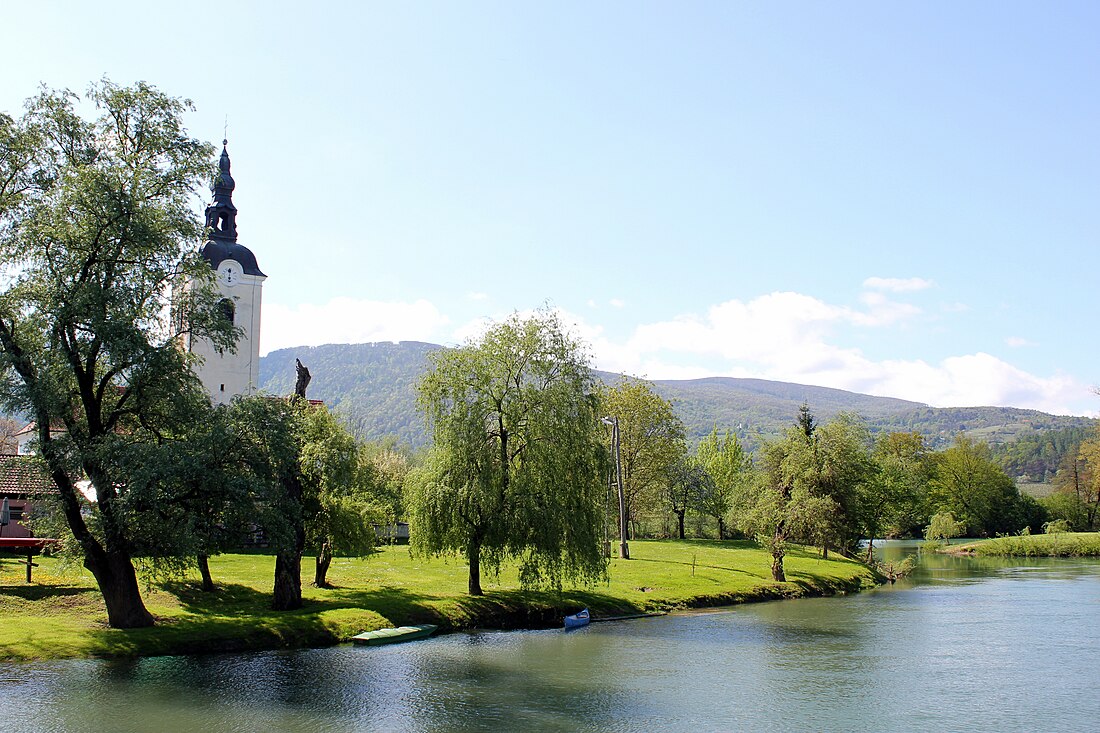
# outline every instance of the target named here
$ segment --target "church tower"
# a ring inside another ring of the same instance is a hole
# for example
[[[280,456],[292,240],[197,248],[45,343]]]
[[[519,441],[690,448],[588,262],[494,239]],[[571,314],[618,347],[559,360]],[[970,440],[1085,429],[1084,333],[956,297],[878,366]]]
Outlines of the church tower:
[[[217,353],[208,341],[193,339],[188,345],[189,350],[202,358],[202,363],[196,366],[196,371],[215,404],[228,403],[234,396],[251,394],[257,389],[259,378],[259,346],[262,286],[266,277],[258,267],[255,255],[246,247],[237,242],[236,209],[231,199],[235,184],[230,172],[230,160],[227,150],[227,141],[223,139],[223,148],[219,163],[220,172],[213,186],[213,201],[206,209],[206,225],[210,235],[200,254],[217,273],[217,287],[222,297],[221,305],[224,315],[243,331],[235,352]]]

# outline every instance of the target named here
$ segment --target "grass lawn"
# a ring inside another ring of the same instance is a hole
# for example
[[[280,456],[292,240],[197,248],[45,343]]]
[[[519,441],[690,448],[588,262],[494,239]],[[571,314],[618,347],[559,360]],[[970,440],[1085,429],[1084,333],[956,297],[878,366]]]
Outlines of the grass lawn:
[[[1001,537],[962,544],[945,546],[943,551],[953,554],[964,554],[982,556],[1041,557],[1091,557],[1100,556],[1100,533],[1096,532],[1073,533],[1062,532],[1049,534]]]
[[[330,590],[303,585],[304,608],[293,612],[273,612],[269,608],[275,557],[261,554],[231,554],[210,558],[217,592],[201,593],[196,576],[145,589],[144,598],[159,624],[150,629],[118,630],[108,628],[105,609],[91,575],[79,567],[67,567],[55,558],[38,558],[33,584],[25,584],[25,569],[13,554],[0,556],[0,658],[11,660],[93,656],[130,656],[330,645],[363,631],[411,623],[436,623],[444,630],[480,627],[495,628],[546,627],[560,625],[563,615],[588,605],[595,617],[860,590],[876,584],[876,576],[864,565],[841,558],[822,561],[817,550],[793,548],[786,557],[787,584],[770,581],[770,556],[751,542],[689,541],[631,541],[631,560],[612,559],[609,582],[586,588],[567,588],[560,592],[519,590],[515,568],[505,568],[499,579],[483,578],[484,597],[467,596],[467,567],[461,559],[412,559],[406,546],[386,547],[363,559],[336,558],[329,572]],[[313,558],[303,559],[303,579],[313,578]]]

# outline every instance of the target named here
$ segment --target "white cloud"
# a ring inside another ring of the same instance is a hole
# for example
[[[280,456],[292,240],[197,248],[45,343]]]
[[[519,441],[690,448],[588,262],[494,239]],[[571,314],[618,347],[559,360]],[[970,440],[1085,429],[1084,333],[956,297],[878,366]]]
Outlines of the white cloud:
[[[867,306],[867,311],[863,313],[853,313],[852,320],[857,324],[867,326],[877,326],[890,325],[917,315],[921,312],[919,308],[911,304],[892,301],[880,293],[863,293],[860,299],[863,304]]]
[[[713,376],[751,377],[838,388],[862,393],[896,397],[937,406],[1011,405],[1059,414],[1072,413],[1089,391],[1086,386],[1063,374],[1040,378],[984,353],[948,357],[935,365],[922,360],[871,360],[859,349],[842,345],[835,333],[844,325],[871,328],[895,325],[920,311],[906,304],[894,303],[880,296],[864,298],[864,311],[833,305],[807,295],[789,292],[768,294],[746,302],[734,300],[711,307],[705,316],[690,314],[668,321],[639,325],[624,344],[615,344],[601,334],[592,343],[600,369],[623,371],[654,379],[685,379]],[[712,367],[700,368],[701,360]]]
[[[409,303],[360,300],[340,296],[323,305],[305,304],[292,308],[276,303],[267,303],[263,305],[261,346],[263,353],[294,346],[312,346],[331,343],[357,343],[408,340],[438,341],[448,321],[432,303],[422,299]]]
[[[1022,337],[1012,336],[1005,339],[1005,343],[1009,346],[1015,348],[1034,346],[1034,342]]]
[[[467,299],[473,301],[477,302],[486,301],[489,299],[489,295],[487,293],[479,292],[471,292],[467,294]]]
[[[614,298],[609,301],[609,305],[615,308],[621,308],[625,307],[625,301],[618,298]]]
[[[898,293],[919,291],[930,288],[935,284],[930,280],[915,277],[911,278],[893,278],[871,277],[863,281],[863,286],[870,289],[881,290]]]

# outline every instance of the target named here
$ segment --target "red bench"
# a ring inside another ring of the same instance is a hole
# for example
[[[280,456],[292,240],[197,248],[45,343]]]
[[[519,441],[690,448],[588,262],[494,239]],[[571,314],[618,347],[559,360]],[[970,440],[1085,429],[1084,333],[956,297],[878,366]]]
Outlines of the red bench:
[[[25,537],[14,537],[12,538],[0,537],[0,549],[26,550],[26,560],[17,561],[26,565],[26,583],[32,582],[32,568],[39,566],[32,560],[34,551],[42,548],[50,544],[57,543],[58,539]]]

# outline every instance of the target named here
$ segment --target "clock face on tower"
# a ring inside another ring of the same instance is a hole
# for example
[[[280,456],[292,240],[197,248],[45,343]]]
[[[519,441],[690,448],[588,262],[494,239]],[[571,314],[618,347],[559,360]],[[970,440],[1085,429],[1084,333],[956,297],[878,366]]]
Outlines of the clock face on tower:
[[[234,260],[225,260],[218,266],[218,278],[221,283],[228,286],[233,286],[240,282],[240,278],[242,273],[242,266]]]

